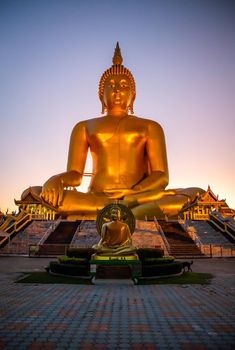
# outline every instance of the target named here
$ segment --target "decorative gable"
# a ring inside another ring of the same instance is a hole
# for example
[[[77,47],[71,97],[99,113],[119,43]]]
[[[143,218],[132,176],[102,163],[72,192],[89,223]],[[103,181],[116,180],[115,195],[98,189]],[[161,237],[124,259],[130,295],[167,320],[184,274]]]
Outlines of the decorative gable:
[[[198,201],[198,205],[199,203],[203,204],[207,203],[210,204],[221,202],[225,202],[224,200],[220,200],[219,201],[218,196],[215,195],[211,189],[209,185],[208,184],[208,188],[206,192],[201,195]]]
[[[42,203],[42,201],[40,197],[38,197],[31,192],[30,192],[23,198],[22,199],[22,203],[30,203],[34,204],[32,203],[38,204]]]

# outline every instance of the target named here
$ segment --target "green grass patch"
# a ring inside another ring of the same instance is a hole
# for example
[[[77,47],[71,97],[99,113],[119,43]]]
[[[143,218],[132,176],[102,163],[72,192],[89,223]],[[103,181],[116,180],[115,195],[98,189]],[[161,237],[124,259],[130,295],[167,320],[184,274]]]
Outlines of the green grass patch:
[[[92,284],[91,279],[75,278],[74,278],[70,276],[66,277],[62,276],[58,276],[52,275],[46,272],[33,272],[31,273],[24,276],[26,277],[21,278],[14,282],[19,283],[26,283],[47,284]]]
[[[203,285],[210,284],[211,280],[213,277],[213,275],[208,273],[206,273],[186,272],[179,276],[168,277],[164,278],[142,278],[138,279],[138,284],[144,285],[155,284],[163,285],[170,284],[178,284],[182,285],[198,284]]]
[[[71,257],[65,256],[59,256],[58,259],[61,264],[65,264],[82,265],[87,264],[89,263],[88,259],[82,258]]]

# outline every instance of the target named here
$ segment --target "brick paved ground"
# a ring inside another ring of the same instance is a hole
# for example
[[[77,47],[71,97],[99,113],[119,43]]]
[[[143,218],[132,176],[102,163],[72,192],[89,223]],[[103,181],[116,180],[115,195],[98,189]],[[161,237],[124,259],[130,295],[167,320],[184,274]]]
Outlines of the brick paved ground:
[[[177,285],[145,286],[124,285],[120,284],[110,285],[30,285],[13,283],[13,279],[18,275],[17,271],[41,269],[47,260],[24,259],[22,267],[17,258],[0,258],[0,349],[27,349],[32,350],[41,349],[45,350],[54,349],[126,349],[180,349],[184,350],[217,349],[234,349],[235,340],[234,259],[230,259],[228,265],[221,260],[213,265],[213,261],[195,262],[195,272],[197,265],[199,270],[206,264],[210,267],[206,270],[214,270],[216,277],[210,286],[181,286]],[[218,265],[221,264],[221,275]]]

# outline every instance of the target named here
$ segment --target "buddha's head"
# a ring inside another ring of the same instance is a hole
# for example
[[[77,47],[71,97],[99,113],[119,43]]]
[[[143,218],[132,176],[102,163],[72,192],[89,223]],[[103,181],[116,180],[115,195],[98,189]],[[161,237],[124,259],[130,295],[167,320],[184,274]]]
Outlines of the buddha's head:
[[[113,59],[113,64],[110,68],[105,71],[100,80],[99,89],[99,97],[102,103],[102,113],[113,111],[129,112],[130,111],[133,115],[133,104],[135,99],[136,93],[135,82],[134,78],[132,74],[128,69],[123,66],[122,61],[123,61],[118,43],[117,43]]]
[[[113,221],[117,221],[121,219],[121,212],[120,208],[115,206],[115,207],[112,208],[110,212],[110,216]]]

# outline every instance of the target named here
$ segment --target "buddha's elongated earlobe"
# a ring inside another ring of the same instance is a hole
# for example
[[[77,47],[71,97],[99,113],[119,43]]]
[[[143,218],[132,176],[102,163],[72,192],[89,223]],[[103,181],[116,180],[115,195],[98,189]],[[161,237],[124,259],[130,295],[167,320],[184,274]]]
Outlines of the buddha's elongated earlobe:
[[[107,112],[107,108],[103,100],[102,103],[102,114],[108,113]]]
[[[130,105],[129,105],[128,109],[132,115],[133,113],[134,115],[133,102],[135,101],[131,101]]]

